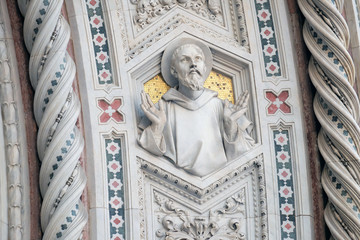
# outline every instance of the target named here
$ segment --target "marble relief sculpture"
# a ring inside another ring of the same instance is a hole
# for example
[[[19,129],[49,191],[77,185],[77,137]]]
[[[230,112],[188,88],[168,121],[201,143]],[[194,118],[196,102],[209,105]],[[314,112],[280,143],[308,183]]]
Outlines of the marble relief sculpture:
[[[254,140],[248,135],[247,128],[252,124],[245,116],[249,96],[248,92],[244,92],[233,105],[227,100],[223,101],[218,98],[216,92],[204,88],[203,85],[212,68],[212,56],[209,48],[203,43],[190,39],[179,39],[170,44],[165,51],[162,58],[161,69],[164,79],[172,88],[164,94],[156,107],[152,102],[149,95],[143,92],[141,95],[142,101],[141,107],[150,122],[142,121],[139,126],[142,130],[138,142],[143,148],[155,155],[168,157],[177,167],[197,176],[202,177],[222,167],[229,161],[234,159],[254,147]]]
[[[192,11],[198,15],[208,19],[215,23],[223,24],[223,18],[222,13],[221,4],[220,0],[207,0],[209,1],[201,0],[143,0],[131,0],[132,4],[136,5],[136,13],[134,16],[134,22],[137,26],[139,30],[144,28],[155,21],[161,16],[164,15],[176,6],[179,6],[185,9]]]

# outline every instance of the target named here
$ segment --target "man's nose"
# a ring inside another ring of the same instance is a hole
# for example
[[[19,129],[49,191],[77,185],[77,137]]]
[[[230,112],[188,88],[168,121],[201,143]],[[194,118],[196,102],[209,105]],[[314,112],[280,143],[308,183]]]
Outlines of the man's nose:
[[[195,59],[191,59],[190,69],[191,68],[196,68],[197,66],[194,60]]]

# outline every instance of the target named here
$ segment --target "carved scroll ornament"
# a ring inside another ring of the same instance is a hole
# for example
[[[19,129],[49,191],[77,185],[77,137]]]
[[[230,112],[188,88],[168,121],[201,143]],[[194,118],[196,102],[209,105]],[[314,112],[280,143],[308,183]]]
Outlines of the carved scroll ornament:
[[[227,199],[223,207],[215,210],[209,210],[208,217],[200,216],[193,216],[187,211],[183,209],[180,205],[175,203],[172,199],[163,197],[158,193],[154,191],[155,201],[159,207],[157,211],[159,221],[162,225],[164,229],[159,229],[156,233],[157,239],[172,240],[235,240],[242,240],[246,239],[246,235],[241,230],[244,217],[245,219],[245,192],[243,188],[240,192]]]
[[[145,27],[153,22],[159,17],[165,14],[175,7],[179,6],[183,8],[194,12],[216,23],[221,24],[223,23],[223,19],[220,0],[163,0],[130,0],[135,5],[137,5],[136,10],[136,14],[134,17],[134,22],[139,28],[139,30]]]

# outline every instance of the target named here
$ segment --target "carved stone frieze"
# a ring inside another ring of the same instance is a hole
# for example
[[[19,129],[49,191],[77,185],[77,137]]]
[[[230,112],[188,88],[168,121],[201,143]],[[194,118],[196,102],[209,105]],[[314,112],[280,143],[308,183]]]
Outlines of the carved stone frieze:
[[[245,47],[248,51],[249,49],[248,33],[246,25],[244,8],[243,4],[243,0],[235,0],[235,2],[236,18],[238,23],[240,36],[241,42],[241,46]],[[231,15],[234,16],[234,14]]]
[[[133,20],[139,31],[155,21],[161,16],[165,14],[171,10],[175,7],[178,6],[195,13],[198,15],[210,20],[216,24],[223,25],[224,20],[222,14],[222,8],[220,0],[156,0],[131,0],[132,3],[137,5],[136,8],[136,13]]]
[[[117,7],[117,15],[119,19],[119,28],[122,36],[121,40],[125,55],[126,63],[140,54],[155,43],[162,39],[177,28],[185,25],[201,33],[230,45],[241,49],[249,53],[249,44],[247,30],[247,25],[245,21],[245,14],[242,0],[232,0],[222,3],[218,0],[204,1],[206,0],[191,0],[187,1],[167,0],[131,0],[131,4],[135,7],[132,24],[125,21],[127,17],[124,10],[129,7],[120,1],[116,1]],[[194,3],[202,1],[202,6],[199,10],[207,12],[209,16],[213,16],[213,21],[208,21],[208,17],[202,21],[198,21],[177,11],[172,11],[176,8],[183,10],[186,5],[190,12]],[[148,12],[154,8],[163,8],[168,10],[162,10],[161,15]],[[160,16],[168,14],[167,20],[161,21]],[[227,16],[223,16],[224,7],[230,12]],[[222,19],[223,25],[216,24],[217,19]],[[201,24],[203,23],[213,23],[217,28],[209,27],[212,24]],[[138,34],[145,30],[146,28],[146,34]],[[148,29],[144,26],[150,26],[150,23],[154,23]],[[140,25],[138,21],[146,21]],[[143,17],[140,17],[137,11],[139,11]],[[153,16],[147,19],[147,15]]]
[[[220,39],[225,42],[231,46],[237,47],[247,52],[249,51],[248,44],[245,46],[241,45],[238,39],[235,39],[231,37],[226,36],[210,29],[202,25],[191,20],[180,14],[176,14],[169,22],[166,22],[158,27],[152,34],[141,40],[133,46],[126,46],[127,52],[125,59],[127,62],[134,58],[148,48],[161,39],[162,39],[171,32],[178,27],[185,24],[186,25],[193,28],[196,28],[198,31],[208,35],[215,39]]]
[[[138,180],[137,178],[138,192],[139,205],[140,209],[139,214],[140,222],[139,220],[140,226],[140,238],[141,240],[145,240],[145,215],[144,210],[145,206],[144,199],[144,181],[140,163],[141,162],[137,161],[137,172]]]
[[[157,230],[156,235],[159,240],[192,239],[214,240],[217,239],[240,239],[238,240],[246,239],[246,235],[242,230],[244,226],[244,218],[246,217],[245,204],[245,191],[243,187],[239,192],[228,198],[226,200],[223,206],[214,210],[210,210],[201,216],[193,215],[183,206],[174,201],[173,199],[163,196],[155,190],[154,193],[154,200],[158,207],[156,211],[156,216],[161,226],[163,227]]]
[[[231,200],[235,193],[239,192],[239,186],[246,186],[246,208],[249,208],[250,213],[245,216],[247,224],[251,224],[252,236],[246,236],[246,238],[263,239],[268,239],[268,220],[266,198],[266,189],[263,164],[263,154],[238,167],[234,167],[234,170],[225,174],[220,178],[215,180],[210,184],[206,186],[199,186],[191,180],[187,181],[183,174],[176,175],[145,160],[140,158],[137,159],[139,177],[138,179],[140,216],[140,223],[141,239],[145,239],[156,232],[161,227],[162,231],[157,232],[158,239],[163,239],[167,240],[174,239],[219,239],[217,235],[209,235],[208,238],[185,237],[185,235],[173,235],[173,233],[166,235],[173,228],[166,229],[163,223],[167,226],[178,224],[184,224],[184,222],[178,222],[179,219],[172,223],[166,220],[164,213],[155,212],[160,215],[160,223],[157,218],[155,225],[150,224],[150,217],[154,214],[149,212],[149,209],[157,209],[161,207],[161,201],[156,200],[155,193],[168,196],[167,200],[175,199],[185,206],[196,210],[194,211],[210,214],[209,209],[215,210],[224,209],[229,212],[233,207],[235,203]],[[188,232],[196,230],[196,226],[217,232],[218,226],[214,230],[209,221],[209,215],[206,215],[205,220],[192,218],[189,220],[193,227],[189,226]],[[227,216],[228,222],[220,224],[227,227],[231,217]],[[240,238],[226,238],[221,234],[222,239],[242,239]],[[192,213],[191,218],[199,215]],[[226,201],[227,205],[220,205]],[[153,206],[149,208],[149,204]],[[226,235],[227,237],[232,235]]]
[[[137,158],[144,172],[145,176],[168,187],[168,188],[173,189],[178,192],[195,202],[200,204],[204,203],[210,199],[215,194],[222,190],[230,187],[246,177],[250,174],[257,172],[259,179],[263,179],[263,172],[258,170],[262,169],[263,159],[263,155],[259,155],[254,159],[243,165],[237,168],[231,172],[216,180],[212,183],[206,187],[202,188],[191,183],[178,176],[174,175],[163,169],[143,159]],[[263,185],[263,189],[259,190],[265,190]]]

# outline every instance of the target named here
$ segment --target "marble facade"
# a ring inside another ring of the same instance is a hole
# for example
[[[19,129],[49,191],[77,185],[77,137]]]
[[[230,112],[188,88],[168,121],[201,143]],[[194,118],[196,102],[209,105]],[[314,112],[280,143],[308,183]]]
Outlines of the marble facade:
[[[280,0],[207,0],[73,0],[57,1],[19,0],[17,5],[10,1],[0,0],[0,100],[1,104],[0,135],[0,239],[7,239],[200,239],[325,239],[324,215],[333,237],[346,236],[357,238],[357,197],[359,169],[357,165],[358,137],[356,95],[351,85],[356,85],[354,64],[359,62],[358,48],[360,24],[358,0],[344,1],[320,1],[324,15],[314,12],[310,1]],[[160,76],[162,54],[171,42],[180,38],[190,38],[205,43],[210,49],[213,59],[212,73],[222,75],[231,80],[233,97],[237,99],[246,90],[250,95],[246,116],[254,124],[250,135],[255,141],[255,147],[205,176],[197,176],[178,168],[164,157],[155,156],[138,146],[139,123],[144,114],[140,107],[141,99],[140,94],[148,81]],[[24,76],[24,65],[19,59],[22,53],[28,58],[29,76]],[[322,186],[319,149],[326,163]],[[33,109],[28,108],[31,84],[35,92]],[[24,32],[14,24],[25,15]],[[330,199],[327,207],[323,206],[322,187]],[[327,27],[334,30],[331,38],[321,31]],[[333,25],[321,22],[319,16],[332,21]],[[317,144],[316,134],[326,132]],[[27,47],[16,45],[23,38]],[[308,35],[302,33],[304,19]],[[328,97],[334,97],[336,104],[332,105]],[[328,58],[332,60],[327,64],[320,61]],[[31,138],[37,133],[37,143]],[[319,79],[330,79],[322,84]],[[311,87],[310,78],[317,89]],[[317,61],[309,60],[310,54]],[[34,162],[42,166],[38,170]],[[347,52],[350,48],[352,57]]]

